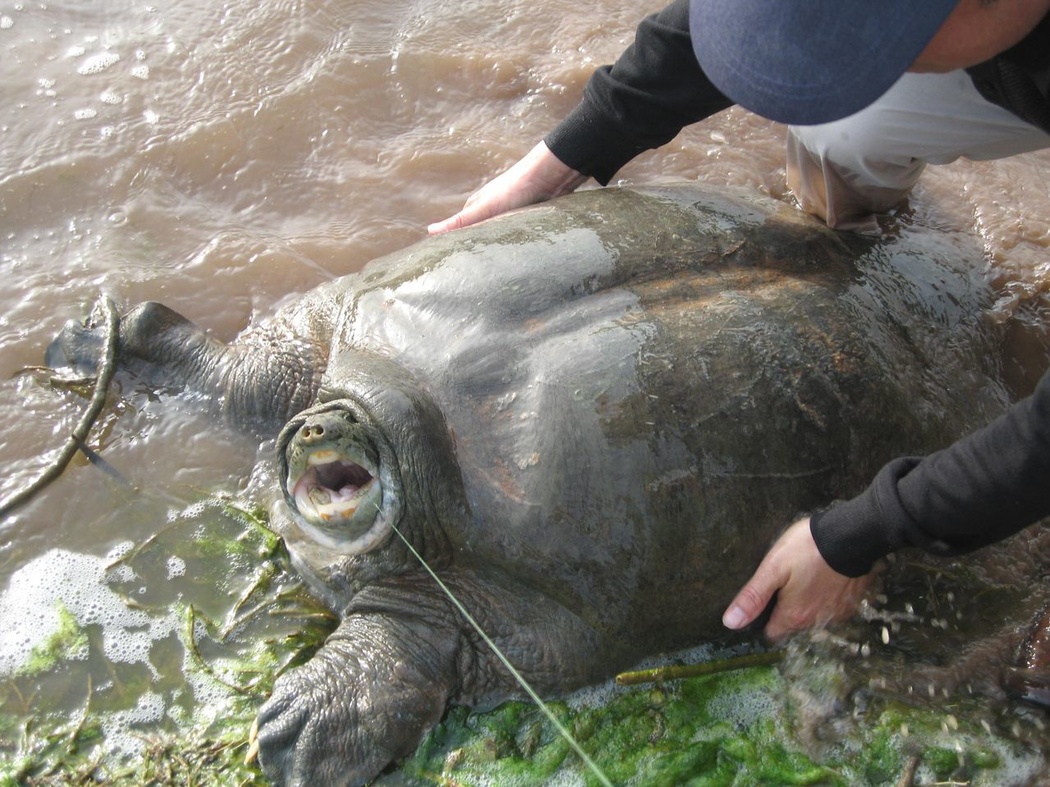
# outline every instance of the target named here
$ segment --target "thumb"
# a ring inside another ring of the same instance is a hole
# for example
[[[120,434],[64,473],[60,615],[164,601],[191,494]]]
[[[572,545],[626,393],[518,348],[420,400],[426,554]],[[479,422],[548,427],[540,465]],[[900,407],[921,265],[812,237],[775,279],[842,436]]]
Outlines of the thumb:
[[[761,615],[782,583],[776,577],[765,565],[761,565],[749,581],[737,594],[723,614],[722,622],[727,628],[735,630],[748,626]]]

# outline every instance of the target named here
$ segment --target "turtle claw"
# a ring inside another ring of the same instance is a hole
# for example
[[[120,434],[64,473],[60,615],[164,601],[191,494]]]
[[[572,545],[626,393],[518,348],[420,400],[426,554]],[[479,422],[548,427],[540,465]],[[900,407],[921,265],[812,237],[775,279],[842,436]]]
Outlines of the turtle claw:
[[[260,747],[258,736],[258,732],[259,728],[258,719],[256,718],[251,725],[248,736],[248,749],[245,756],[244,764],[250,766],[257,760]]]
[[[48,346],[45,353],[45,364],[52,369],[71,369],[81,374],[91,374],[95,372],[105,351],[105,329],[70,321],[63,328],[60,333]]]
[[[1016,699],[1045,708],[1050,709],[1050,671],[1042,671],[1020,668],[1009,668],[1004,679],[1004,687],[1008,695]]]

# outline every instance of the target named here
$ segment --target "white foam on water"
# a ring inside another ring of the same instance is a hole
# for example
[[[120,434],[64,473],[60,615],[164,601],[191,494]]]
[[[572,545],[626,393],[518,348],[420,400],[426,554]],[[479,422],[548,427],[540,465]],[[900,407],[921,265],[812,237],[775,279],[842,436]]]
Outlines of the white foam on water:
[[[582,775],[561,769],[550,777],[545,783],[546,787],[581,787],[586,783]],[[523,782],[521,787],[527,787],[527,782]]]
[[[25,565],[12,576],[8,587],[0,597],[0,619],[5,623],[0,629],[0,675],[12,675],[25,664],[35,648],[43,646],[60,626],[60,609],[65,607],[81,628],[94,625],[101,627],[104,654],[109,661],[120,664],[142,663],[157,677],[157,671],[150,661],[150,653],[153,643],[170,635],[176,630],[177,622],[173,614],[151,615],[141,610],[130,609],[123,598],[106,583],[114,574],[106,571],[111,559],[54,549]],[[115,570],[122,580],[134,579],[134,574],[125,565]]]
[[[135,543],[129,539],[114,546],[106,556],[106,560],[111,563],[122,559],[128,555],[135,547]]]
[[[120,61],[120,55],[113,52],[105,51],[85,58],[77,68],[77,73],[84,75],[91,75],[101,73],[108,69],[116,63]]]
[[[171,556],[166,560],[167,575],[167,579],[170,580],[176,577],[180,577],[186,575],[186,564],[184,560],[177,556]]]
[[[136,725],[154,725],[163,719],[165,712],[165,701],[159,694],[148,692],[139,697],[136,708],[116,711],[103,717],[101,724],[105,751],[109,756],[120,757],[138,754],[146,743],[140,731],[134,729]]]
[[[145,665],[156,682],[162,677],[151,661],[151,651],[157,642],[177,633],[182,622],[177,610],[160,613],[128,608],[126,598],[113,589],[120,586],[134,592],[143,580],[125,563],[112,564],[130,552],[134,544],[126,541],[103,558],[59,549],[51,550],[17,571],[0,597],[0,677],[13,676],[31,657],[35,648],[45,646],[61,625],[60,609],[65,608],[80,627],[97,626],[101,631],[102,651],[118,676],[124,665]],[[143,743],[142,726],[156,725],[167,718],[181,724],[187,721],[187,711],[176,702],[186,689],[160,693],[148,689],[137,698],[135,707],[101,714],[99,718],[104,734],[105,755],[119,758],[140,753]],[[188,650],[184,653],[182,675],[193,698],[193,716],[213,721],[228,713],[234,692],[197,667]],[[184,560],[173,556],[167,559],[168,581],[188,570]],[[62,654],[65,659],[88,657],[87,652]],[[206,636],[204,625],[198,621],[196,636]],[[96,692],[106,692],[113,686],[104,684],[96,686]]]
[[[716,692],[712,697],[708,706],[712,715],[727,722],[733,723],[741,727],[749,727],[764,718],[780,718],[784,713],[784,709],[780,702],[765,689],[761,688],[745,692],[733,685],[726,690]]]

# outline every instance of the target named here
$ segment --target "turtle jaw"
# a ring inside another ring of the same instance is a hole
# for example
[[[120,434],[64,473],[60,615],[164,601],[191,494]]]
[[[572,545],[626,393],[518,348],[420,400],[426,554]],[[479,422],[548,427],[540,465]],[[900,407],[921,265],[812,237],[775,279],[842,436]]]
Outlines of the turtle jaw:
[[[361,534],[370,527],[380,509],[382,498],[382,486],[377,476],[378,471],[366,458],[359,456],[351,457],[331,449],[321,449],[307,455],[304,471],[296,478],[288,477],[288,489],[300,516],[312,525],[336,529],[346,534]]]
[[[340,400],[317,405],[292,419],[286,426],[278,439],[285,499],[300,530],[318,545],[344,555],[362,554],[383,545],[390,537],[401,510],[401,488],[394,455],[380,431],[351,409],[352,402]]]

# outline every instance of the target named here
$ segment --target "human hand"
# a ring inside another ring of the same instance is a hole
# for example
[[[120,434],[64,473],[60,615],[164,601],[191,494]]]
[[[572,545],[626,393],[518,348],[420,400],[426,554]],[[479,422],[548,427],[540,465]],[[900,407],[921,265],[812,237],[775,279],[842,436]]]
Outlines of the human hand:
[[[804,518],[791,525],[773,545],[749,581],[738,593],[725,612],[722,623],[731,629],[740,629],[754,621],[763,611],[776,592],[778,598],[764,632],[774,641],[801,629],[821,627],[846,619],[854,613],[874,581],[876,571],[855,579],[838,573],[825,562],[812,537],[809,518]]]
[[[434,235],[467,226],[510,210],[550,199],[573,191],[588,179],[562,162],[541,141],[523,158],[506,171],[489,182],[468,198],[463,208],[453,216],[428,226],[428,233]]]

